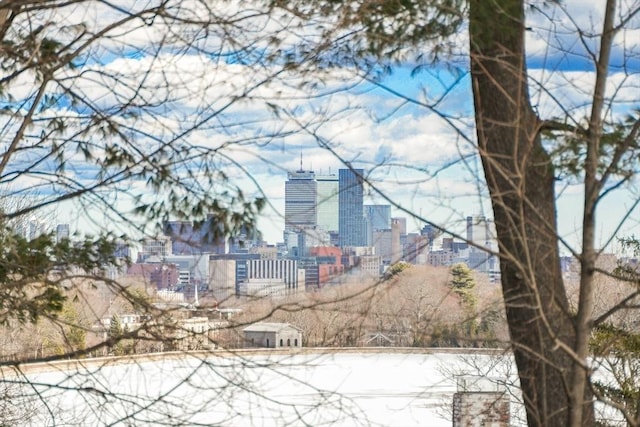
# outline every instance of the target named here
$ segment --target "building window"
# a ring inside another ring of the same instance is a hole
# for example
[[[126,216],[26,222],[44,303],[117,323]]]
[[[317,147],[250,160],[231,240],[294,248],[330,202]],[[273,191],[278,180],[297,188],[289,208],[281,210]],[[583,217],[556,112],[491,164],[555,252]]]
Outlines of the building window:
[[[291,346],[290,339],[287,339],[287,346],[290,347]]]
[[[298,339],[296,339],[298,338],[294,339],[294,346],[297,347],[298,345]]]
[[[266,346],[269,347],[270,347],[270,342],[268,338],[266,340]]]
[[[280,347],[284,346],[283,345],[283,339],[280,339]]]

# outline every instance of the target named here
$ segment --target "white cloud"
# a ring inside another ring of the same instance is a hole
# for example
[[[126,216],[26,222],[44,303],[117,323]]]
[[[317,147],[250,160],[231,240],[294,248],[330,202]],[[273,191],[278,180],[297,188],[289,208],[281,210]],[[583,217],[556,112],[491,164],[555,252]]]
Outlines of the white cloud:
[[[314,138],[319,135],[342,158],[360,168],[378,166],[371,176],[389,194],[414,211],[447,208],[456,213],[476,205],[478,172],[459,163],[434,178],[437,168],[473,151],[472,145],[464,139],[474,140],[468,77],[459,82],[439,111],[451,115],[462,136],[443,118],[424,108],[409,105],[399,108],[401,100],[365,82],[351,68],[325,69],[315,74],[300,75],[283,69],[277,61],[268,66],[252,55],[266,54],[267,34],[276,34],[286,48],[317,31],[311,24],[298,28],[286,28],[293,18],[287,14],[249,19],[250,14],[259,12],[243,2],[217,2],[171,1],[169,11],[184,11],[182,18],[241,17],[229,40],[221,39],[221,27],[212,24],[207,38],[199,39],[202,28],[182,24],[166,39],[166,24],[159,18],[149,21],[137,19],[114,31],[82,57],[87,62],[74,69],[62,69],[56,76],[93,106],[108,112],[136,143],[142,154],[151,151],[160,142],[217,150],[229,159],[221,160],[220,167],[250,194],[258,190],[237,164],[250,173],[275,204],[282,201],[286,171],[298,169],[302,151],[304,167],[326,172],[342,167],[339,161]],[[591,71],[582,69],[554,70],[539,61],[546,54],[580,53],[575,32],[555,33],[558,38],[549,38],[548,29],[591,28],[601,22],[601,3],[572,0],[546,10],[547,16],[533,13],[527,17],[532,29],[526,37],[532,60],[539,60],[531,73],[533,80],[542,83],[544,90],[532,82],[532,97],[542,117],[553,117],[568,113],[578,122],[588,114],[594,77]],[[432,102],[456,81],[446,70],[420,74],[412,81],[404,69],[382,81],[421,102]],[[102,3],[84,2],[60,11],[61,23],[89,23],[93,28],[104,27],[125,14]],[[608,96],[616,96],[616,116],[636,106],[639,81],[637,73],[612,72],[607,89]],[[85,125],[91,112],[81,106],[59,105],[40,112],[31,134],[37,135],[46,128],[45,117],[66,116],[71,128],[62,135],[68,136],[75,126]],[[34,74],[25,73],[5,87],[19,103],[34,95]],[[69,177],[88,183],[97,171],[83,164],[81,156],[70,149]],[[637,49],[637,31],[633,29],[620,34],[616,40],[624,49]],[[6,144],[14,127],[5,116],[0,121],[5,127],[0,144]],[[456,37],[462,54],[468,48],[464,31]],[[123,0],[117,4],[127,7],[152,7],[153,3],[131,3]],[[254,42],[245,62],[241,61],[240,48]],[[131,193],[146,191],[141,181],[132,184]],[[107,138],[95,140],[98,153]],[[136,117],[124,117],[122,111],[138,113]],[[31,176],[23,185],[37,185]],[[214,10],[205,11],[205,3]],[[278,118],[270,107],[275,105]],[[52,92],[62,93],[52,86]]]

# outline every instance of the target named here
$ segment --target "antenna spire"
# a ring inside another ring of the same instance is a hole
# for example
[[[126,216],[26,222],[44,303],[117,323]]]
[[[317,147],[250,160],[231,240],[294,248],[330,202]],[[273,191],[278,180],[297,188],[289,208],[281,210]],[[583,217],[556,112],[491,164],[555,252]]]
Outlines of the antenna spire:
[[[303,168],[303,154],[301,150],[300,157],[300,171],[301,171],[305,170]]]

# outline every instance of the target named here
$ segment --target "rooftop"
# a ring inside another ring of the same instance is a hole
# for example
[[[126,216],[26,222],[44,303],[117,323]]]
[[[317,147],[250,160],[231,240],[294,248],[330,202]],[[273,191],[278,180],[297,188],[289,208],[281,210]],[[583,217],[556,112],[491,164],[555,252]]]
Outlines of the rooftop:
[[[275,323],[263,322],[259,322],[248,326],[242,330],[248,332],[278,332],[284,329],[292,328],[300,331],[300,329],[288,323]]]

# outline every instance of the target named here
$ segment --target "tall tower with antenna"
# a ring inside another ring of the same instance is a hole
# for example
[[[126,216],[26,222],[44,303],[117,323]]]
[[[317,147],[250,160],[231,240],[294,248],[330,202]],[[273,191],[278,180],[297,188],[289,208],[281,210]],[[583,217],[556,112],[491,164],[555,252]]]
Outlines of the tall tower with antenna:
[[[285,183],[285,232],[289,231],[296,232],[317,226],[317,183],[315,177],[315,173],[311,170],[305,171],[303,167],[303,156],[301,151],[300,156],[300,169],[294,172],[288,172],[288,179]]]

